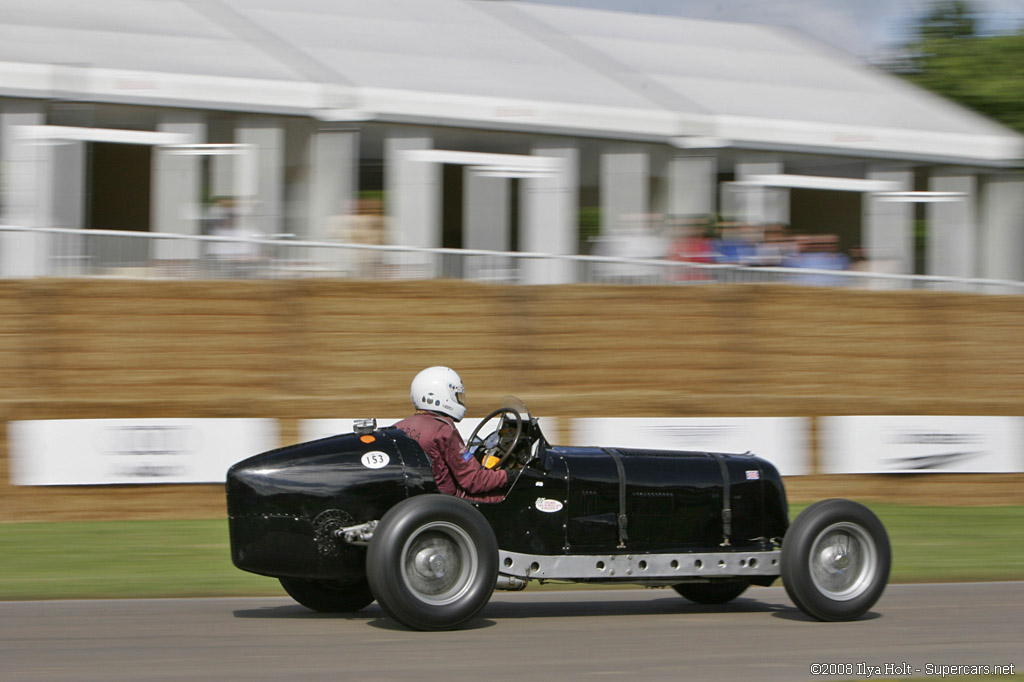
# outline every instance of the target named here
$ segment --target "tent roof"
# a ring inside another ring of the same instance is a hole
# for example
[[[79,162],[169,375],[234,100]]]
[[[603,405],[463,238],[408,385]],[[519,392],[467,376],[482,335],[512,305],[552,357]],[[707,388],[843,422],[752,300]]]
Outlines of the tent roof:
[[[973,112],[928,93],[795,32],[763,26],[489,0],[109,0],[84,4],[74,0],[0,0],[0,95],[72,99],[309,115],[325,120],[405,121],[672,142],[683,148],[727,146],[1009,165],[1024,159],[1024,137]]]

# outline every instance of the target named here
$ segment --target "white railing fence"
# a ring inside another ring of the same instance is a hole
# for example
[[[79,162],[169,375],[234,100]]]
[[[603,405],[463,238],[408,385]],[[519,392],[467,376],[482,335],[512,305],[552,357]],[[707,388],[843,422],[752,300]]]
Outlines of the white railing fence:
[[[0,226],[0,277],[95,277],[149,279],[271,279],[319,277],[382,280],[407,280],[444,278],[508,284],[553,284],[576,283],[670,285],[704,285],[720,283],[782,283],[798,285],[887,289],[923,289],[992,294],[1024,294],[1024,282],[1016,281],[891,274],[861,271],[835,271],[728,265],[612,257],[370,245],[304,241],[285,236],[260,239],[163,233]]]

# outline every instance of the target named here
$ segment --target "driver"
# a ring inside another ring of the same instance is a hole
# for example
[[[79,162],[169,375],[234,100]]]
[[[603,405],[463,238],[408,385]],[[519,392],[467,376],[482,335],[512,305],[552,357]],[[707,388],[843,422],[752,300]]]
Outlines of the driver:
[[[464,388],[461,378],[452,368],[435,366],[423,370],[412,380],[411,399],[416,411],[413,415],[394,424],[421,445],[431,460],[432,473],[441,492],[474,501],[485,502],[497,502],[504,498],[504,489],[508,487],[512,474],[508,469],[491,470],[484,468],[467,448],[455,425],[465,416]]]

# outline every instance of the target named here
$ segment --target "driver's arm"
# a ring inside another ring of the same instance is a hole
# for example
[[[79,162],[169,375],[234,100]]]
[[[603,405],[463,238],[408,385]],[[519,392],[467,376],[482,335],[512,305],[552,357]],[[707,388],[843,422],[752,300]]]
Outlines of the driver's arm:
[[[480,494],[504,488],[510,483],[512,474],[507,470],[490,470],[483,468],[473,456],[472,451],[467,450],[458,432],[454,432],[444,448],[444,457],[450,471],[458,486],[470,494]]]

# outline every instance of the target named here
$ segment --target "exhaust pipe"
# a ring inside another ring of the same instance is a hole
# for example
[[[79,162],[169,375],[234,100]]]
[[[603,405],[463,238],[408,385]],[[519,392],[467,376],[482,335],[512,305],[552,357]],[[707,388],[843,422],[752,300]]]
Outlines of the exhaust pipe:
[[[495,589],[506,591],[522,591],[527,585],[527,581],[518,577],[498,574]]]

